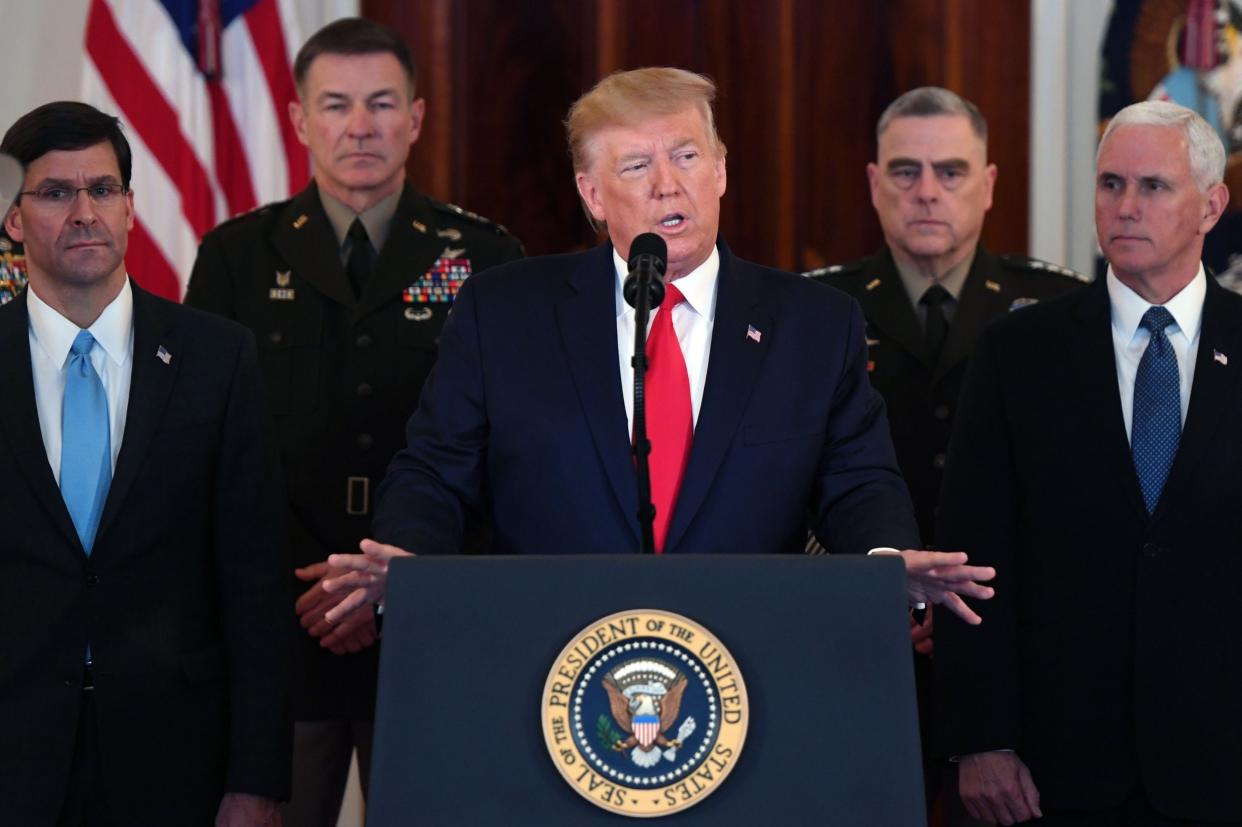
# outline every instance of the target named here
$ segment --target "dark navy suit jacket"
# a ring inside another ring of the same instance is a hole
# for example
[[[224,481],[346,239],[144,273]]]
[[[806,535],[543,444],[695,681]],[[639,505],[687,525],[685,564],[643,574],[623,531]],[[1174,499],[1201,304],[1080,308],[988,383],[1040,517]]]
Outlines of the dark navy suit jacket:
[[[966,551],[974,564],[995,566],[995,597],[978,607],[984,624],[968,627],[947,611],[936,619],[936,693],[940,747],[947,756],[1013,748],[1028,765],[1045,809],[1096,810],[1119,807],[1140,783],[1158,812],[1193,823],[1242,820],[1242,704],[1242,645],[1237,634],[1238,583],[1242,581],[1242,429],[1242,298],[1208,280],[1189,408],[1173,466],[1153,515],[1146,512],[1126,433],[1118,385],[1107,290],[1103,278],[1086,288],[1010,315],[984,333],[974,351],[950,450],[937,531],[941,547]]]
[[[459,294],[443,333],[439,358],[407,428],[407,446],[394,459],[379,492],[374,528],[377,539],[417,553],[457,552],[470,513],[489,511],[495,522],[495,553],[637,552],[640,547],[636,484],[618,363],[614,264],[610,243],[588,252],[516,261],[470,278]],[[918,537],[908,493],[895,462],[882,401],[867,382],[863,316],[856,302],[833,288],[738,259],[721,243],[718,294],[705,389],[688,466],[665,547],[668,553],[762,553],[802,551],[809,508],[819,537],[835,552],[863,552],[875,546],[917,547]]]
[[[0,824],[54,824],[70,777],[82,699],[83,658],[89,641],[93,658],[98,745],[107,802],[123,824],[210,824],[225,790],[281,797],[288,794],[291,740],[285,720],[287,624],[293,604],[284,582],[274,467],[261,426],[260,388],[254,340],[249,332],[231,322],[167,302],[133,286],[133,364],[123,440],[92,553],[84,552],[48,462],[34,397],[26,292],[0,311],[0,619]]]

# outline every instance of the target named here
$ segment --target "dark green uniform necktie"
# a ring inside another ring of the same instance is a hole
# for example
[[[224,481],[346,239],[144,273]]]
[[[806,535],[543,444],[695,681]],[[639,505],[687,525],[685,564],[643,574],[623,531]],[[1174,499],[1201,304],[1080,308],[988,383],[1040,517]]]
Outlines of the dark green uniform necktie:
[[[952,300],[952,295],[943,287],[937,284],[928,288],[919,301],[926,308],[925,333],[925,341],[928,353],[932,361],[936,360],[947,336],[948,330],[948,323],[943,308],[944,302]]]
[[[372,268],[372,257],[369,238],[365,227],[359,218],[355,218],[348,231],[348,237],[351,243],[347,264],[347,274],[356,297],[360,297]]]

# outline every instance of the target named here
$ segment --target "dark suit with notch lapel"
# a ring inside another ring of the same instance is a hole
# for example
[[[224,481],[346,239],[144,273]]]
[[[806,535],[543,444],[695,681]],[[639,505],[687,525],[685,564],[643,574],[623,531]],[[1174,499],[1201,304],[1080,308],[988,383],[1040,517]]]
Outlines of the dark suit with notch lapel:
[[[450,302],[407,302],[405,292],[448,252],[455,261],[467,260],[473,272],[522,256],[521,245],[501,227],[455,207],[432,200],[405,184],[384,244],[361,296],[355,297],[340,261],[338,242],[313,183],[291,200],[266,206],[222,225],[204,237],[190,282],[185,303],[240,321],[254,332],[286,484],[290,557],[288,577],[299,594],[311,585],[294,579],[290,569],[323,561],[330,553],[356,551],[359,540],[369,535],[373,494],[392,455],[401,447],[404,424],[417,405],[422,385],[436,358],[440,335]],[[295,628],[293,707],[295,720],[339,719],[364,721],[373,718],[378,646],[356,654],[334,655],[298,627],[292,612],[286,622]]]
[[[1242,418],[1242,299],[1209,279],[1189,407],[1175,462],[1153,516],[1146,513],[1122,418],[1106,286],[1102,280],[1086,289],[1014,315],[986,332],[976,348],[953,439],[941,506],[939,543],[969,552],[973,563],[997,566],[996,597],[980,606],[984,624],[968,628],[946,613],[937,623],[937,699],[940,746],[947,755],[1013,748],[1030,768],[1044,809],[1092,810],[1118,806],[1141,782],[1153,807],[1169,816],[1201,822],[1242,819],[1242,709],[1236,694],[1242,682],[1242,646],[1236,633],[1237,584],[1242,581],[1242,433],[1236,425]]]
[[[287,795],[290,746],[285,705],[287,644],[284,620],[291,608],[281,571],[280,511],[275,507],[274,457],[266,450],[261,424],[259,379],[253,339],[238,326],[159,299],[133,287],[134,364],[123,441],[92,554],[85,555],[47,460],[35,402],[28,332],[27,292],[0,309],[0,445],[4,492],[0,504],[0,664],[0,823],[44,826],[54,823],[64,798],[82,698],[83,660],[89,642],[94,663],[94,694],[105,794],[115,817],[134,825],[210,824],[225,790],[277,797]]]
[[[468,281],[454,305],[437,364],[407,429],[407,447],[395,457],[378,496],[375,537],[420,554],[459,550],[464,514],[490,499],[497,553],[634,553],[640,546],[635,478],[618,364],[615,271],[610,243],[588,252],[518,261]],[[807,509],[819,515],[819,528],[841,551],[862,552],[876,546],[916,547],[918,539],[906,489],[895,466],[882,401],[867,384],[861,313],[856,303],[836,290],[735,258],[721,242],[717,302],[704,395],[687,468],[666,543],[667,553],[753,553],[802,551]]]

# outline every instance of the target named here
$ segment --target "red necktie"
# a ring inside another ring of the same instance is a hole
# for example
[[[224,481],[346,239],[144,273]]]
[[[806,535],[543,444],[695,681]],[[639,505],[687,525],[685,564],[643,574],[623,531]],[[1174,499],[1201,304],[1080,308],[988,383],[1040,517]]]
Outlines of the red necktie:
[[[647,341],[648,368],[645,386],[648,435],[652,446],[649,462],[653,503],[655,507],[654,534],[656,553],[662,553],[690,452],[693,435],[693,416],[687,368],[672,321],[672,309],[684,300],[682,293],[673,285],[669,284]]]

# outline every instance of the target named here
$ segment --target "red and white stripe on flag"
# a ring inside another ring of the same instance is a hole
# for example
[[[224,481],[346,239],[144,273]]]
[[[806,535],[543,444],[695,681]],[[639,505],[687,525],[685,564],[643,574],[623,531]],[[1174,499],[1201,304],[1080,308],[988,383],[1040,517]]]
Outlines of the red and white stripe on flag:
[[[82,99],[122,119],[134,155],[132,181],[136,215],[125,263],[131,276],[147,289],[177,301],[183,296],[201,237],[222,220],[270,201],[286,198],[303,188],[309,180],[309,159],[288,118],[287,107],[296,94],[290,66],[302,39],[293,0],[89,0]]]

